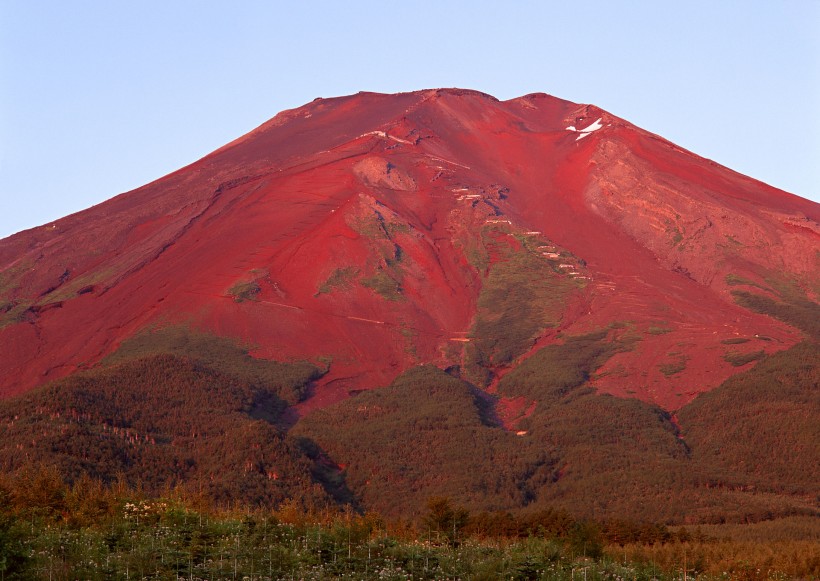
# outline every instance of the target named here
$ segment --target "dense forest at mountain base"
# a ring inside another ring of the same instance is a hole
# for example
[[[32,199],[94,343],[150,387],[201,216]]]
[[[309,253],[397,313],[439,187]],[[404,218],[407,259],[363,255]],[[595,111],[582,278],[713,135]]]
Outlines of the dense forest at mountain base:
[[[403,373],[388,387],[367,392],[304,417],[290,433],[315,443],[340,465],[338,475],[363,506],[393,516],[414,513],[429,495],[452,496],[473,510],[517,510],[524,507],[559,506],[593,519],[617,516],[678,523],[749,522],[793,514],[817,514],[814,499],[820,479],[820,427],[814,419],[820,408],[818,346],[807,342],[773,356],[681,409],[675,417],[650,403],[597,394],[586,383],[599,365],[624,345],[608,341],[606,330],[572,338],[542,349],[507,374],[496,387],[500,397],[524,399],[531,411],[513,430],[504,430],[493,416],[492,401],[473,386],[429,365]],[[767,407],[777,414],[763,413]]]
[[[217,510],[201,495],[177,489],[155,498],[119,482],[109,487],[87,477],[69,486],[54,468],[40,468],[0,479],[0,578],[5,579],[315,579],[581,579],[679,579],[683,577],[711,580],[813,579],[820,575],[820,530],[817,519],[793,517],[760,525],[677,527],[629,521],[581,521],[558,509],[515,515],[508,513],[471,513],[446,498],[431,498],[415,520],[387,520],[373,512],[364,514],[331,508],[307,511],[291,501],[274,510],[236,506]]]
[[[247,350],[232,341],[177,326],[143,332],[127,341],[100,366],[50,384],[21,397],[0,402],[0,471],[11,473],[37,465],[55,465],[72,481],[88,476],[110,482],[120,479],[156,494],[181,482],[207,495],[214,502],[228,504],[239,500],[252,504],[278,504],[290,498],[299,498],[304,505],[326,504],[332,499],[312,473],[316,468],[295,440],[276,427],[286,407],[303,399],[310,383],[324,372],[317,366],[301,361],[283,363],[252,358]]]
[[[179,485],[206,495],[216,505],[276,506],[296,498],[304,508],[338,505],[400,519],[419,513],[430,496],[450,497],[470,511],[532,511],[563,508],[576,517],[600,519],[621,518],[672,524],[750,523],[797,515],[817,515],[817,484],[820,480],[820,426],[814,419],[820,409],[820,347],[810,340],[764,359],[672,415],[655,405],[595,393],[587,382],[605,360],[629,346],[627,336],[612,328],[571,337],[540,350],[506,373],[492,394],[431,365],[413,368],[397,377],[390,386],[358,393],[344,401],[306,415],[292,428],[281,421],[284,410],[310,393],[311,383],[326,370],[308,362],[277,362],[255,359],[231,341],[175,327],[147,333],[125,343],[105,364],[0,403],[0,471],[10,475],[37,465],[55,465],[71,483],[88,476],[110,483],[120,480],[154,495]],[[525,412],[512,430],[498,419],[499,401],[524,401]]]

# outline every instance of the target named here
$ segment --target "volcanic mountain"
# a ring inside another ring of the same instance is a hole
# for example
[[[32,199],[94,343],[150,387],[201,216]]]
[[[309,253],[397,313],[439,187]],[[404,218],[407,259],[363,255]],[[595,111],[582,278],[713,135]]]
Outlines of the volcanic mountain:
[[[584,454],[565,451],[597,442],[597,436],[563,441],[554,427],[568,418],[605,422],[590,409],[630,409],[603,430],[638,443],[645,436],[616,426],[659,424],[664,458],[692,462],[697,453],[682,420],[690,416],[693,434],[710,420],[697,406],[723,410],[736,400],[698,395],[737,389],[758,371],[786,377],[803,396],[782,396],[780,422],[790,422],[798,401],[817,412],[815,344],[820,334],[820,206],[744,176],[698,156],[601,109],[537,93],[503,102],[474,90],[442,89],[392,95],[368,93],[316,101],[280,114],[253,131],[179,171],[89,209],[0,241],[0,392],[17,416],[47,389],[76,391],[103,372],[140,374],[149,354],[172,353],[159,367],[197,360],[196,345],[238,350],[229,364],[212,368],[227,378],[242,359],[250,369],[272,362],[311,369],[276,394],[277,406],[261,413],[258,392],[245,411],[283,436],[290,429],[314,448],[299,448],[314,465],[309,476],[330,492],[390,511],[377,493],[368,492],[375,468],[348,469],[348,481],[332,489],[326,474],[343,474],[354,456],[393,454],[324,431],[331,425],[369,441],[396,437],[395,433],[364,431],[362,420],[381,417],[396,427],[428,404],[386,401],[424,384],[417,396],[428,403],[441,395],[451,410],[466,405],[469,417],[432,411],[402,428],[425,422],[471,431],[470,442],[509,466],[518,496],[490,502],[492,484],[470,491],[472,506],[506,508],[569,494],[561,488]],[[752,491],[774,472],[795,470],[781,449],[801,445],[798,457],[817,460],[816,428],[770,452],[765,468],[707,467],[694,487]],[[776,506],[802,507],[815,490],[813,472],[764,493],[792,495]],[[405,482],[413,491],[440,491],[435,483],[408,476],[406,468],[384,478]],[[585,403],[578,416],[544,416],[581,398]],[[754,491],[754,507],[773,505]]]

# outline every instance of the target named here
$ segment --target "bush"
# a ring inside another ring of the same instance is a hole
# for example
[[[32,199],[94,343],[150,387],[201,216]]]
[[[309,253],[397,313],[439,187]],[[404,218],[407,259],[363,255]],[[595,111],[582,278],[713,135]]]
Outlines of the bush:
[[[765,358],[765,352],[762,350],[754,352],[746,353],[730,352],[724,356],[724,360],[736,367],[739,367],[758,360]]]
[[[463,508],[457,508],[453,506],[449,498],[441,497],[433,497],[428,500],[427,505],[428,512],[425,516],[422,522],[424,528],[435,534],[437,538],[446,539],[449,544],[456,545],[463,530],[467,525],[469,520],[469,514],[467,510]]]
[[[256,281],[237,283],[228,290],[228,294],[234,298],[235,302],[243,302],[247,300],[254,300],[261,291],[261,288]]]

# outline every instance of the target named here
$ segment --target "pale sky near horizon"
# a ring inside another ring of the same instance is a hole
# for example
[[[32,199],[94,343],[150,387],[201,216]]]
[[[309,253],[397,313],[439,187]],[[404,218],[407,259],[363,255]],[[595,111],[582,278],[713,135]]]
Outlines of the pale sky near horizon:
[[[578,103],[592,103],[718,163],[792,193],[820,202],[820,0],[745,1],[521,2],[446,1],[238,2],[147,0],[141,2],[0,0],[0,238],[62,217],[149,182],[190,163],[257,126],[284,109],[300,106],[316,97],[339,96],[365,90],[391,93],[437,87],[470,87],[504,99],[542,91]]]

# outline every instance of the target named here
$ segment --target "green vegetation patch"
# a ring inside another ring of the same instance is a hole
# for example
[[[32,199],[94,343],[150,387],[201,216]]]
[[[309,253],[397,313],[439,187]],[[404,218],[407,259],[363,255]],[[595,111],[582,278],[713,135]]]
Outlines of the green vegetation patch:
[[[260,405],[274,407],[275,394],[265,391],[263,387],[208,368],[193,359],[167,354],[151,355],[78,374],[0,404],[0,467],[11,473],[37,464],[57,466],[72,482],[86,475],[109,483],[118,478],[155,494],[179,484],[199,490],[217,502],[278,503],[301,494],[319,501],[325,499],[323,491],[315,489],[310,473],[311,464],[295,444],[270,423],[253,417]]]
[[[384,211],[365,209],[365,213],[358,215],[348,215],[346,219],[349,226],[364,238],[370,241],[378,256],[384,261],[400,261],[401,249],[393,238],[397,235],[410,233],[410,227],[407,223],[399,221]]]
[[[731,273],[726,275],[725,280],[727,285],[732,286],[749,286],[758,288],[762,290],[771,292],[772,290],[750,279]]]
[[[394,238],[398,235],[408,234],[411,230],[409,224],[397,220],[386,211],[366,209],[365,214],[348,216],[347,221],[350,226],[369,242],[373,255],[366,270],[373,273],[358,280],[361,285],[373,291],[386,300],[393,301],[403,300],[401,283],[404,277],[404,262],[406,258],[404,251]],[[336,282],[340,287],[347,284],[345,277],[360,273],[357,271],[345,270],[339,273],[339,279],[333,281],[329,280],[320,287],[320,294],[325,287],[329,290],[335,288],[328,282]]]
[[[727,234],[724,235],[726,239],[732,246],[738,247],[742,247],[745,245],[744,244],[737,240],[734,236]]]
[[[383,268],[378,268],[372,276],[360,279],[360,282],[363,286],[372,290],[386,300],[395,301],[403,300],[401,285]]]
[[[39,303],[44,304],[57,301],[64,301],[69,300],[77,296],[82,289],[86,289],[110,279],[115,275],[116,271],[115,267],[108,267],[86,273],[67,281],[45,296]]]
[[[0,310],[0,329],[26,320],[27,316],[30,316],[29,309],[32,305],[29,301],[10,301],[3,304],[3,309]]]
[[[724,355],[724,360],[736,367],[739,367],[758,360],[765,358],[765,352],[761,350],[759,351],[751,352],[747,353],[731,352]]]
[[[18,261],[15,265],[0,272],[0,297],[8,295],[17,287],[21,284],[21,280],[24,274],[34,268],[35,263],[32,260],[27,259]]]
[[[669,353],[673,361],[659,365],[660,372],[667,377],[675,375],[684,371],[688,360],[687,356],[677,353]]]
[[[486,270],[478,300],[476,318],[471,332],[472,348],[468,362],[468,371],[473,378],[482,376],[479,368],[507,365],[530,348],[537,337],[546,329],[557,325],[572,295],[584,283],[570,277],[561,275],[557,265],[541,256],[536,248],[537,241],[522,236],[512,241],[505,231],[494,226],[485,226],[481,233],[480,249],[472,248],[473,253],[495,257]],[[471,366],[478,369],[469,370]]]
[[[820,305],[802,296],[788,295],[780,301],[758,294],[733,289],[732,294],[736,303],[743,307],[755,312],[771,316],[800,329],[816,340],[820,339]]]
[[[389,237],[386,229],[384,216],[379,212],[365,209],[363,214],[359,215],[354,215],[348,214],[346,217],[347,224],[355,231],[363,237],[375,240],[378,239],[388,239]]]
[[[719,387],[701,395],[678,412],[677,417],[693,453],[693,459],[701,465],[701,470],[711,474],[710,486],[725,486],[739,481],[761,492],[817,495],[820,476],[820,424],[817,420],[820,409],[820,345],[808,341],[769,356],[749,370],[731,377]]]
[[[240,347],[233,340],[195,331],[184,327],[167,327],[153,330],[147,330],[123,342],[117,351],[105,359],[104,364],[109,365],[159,354],[171,354],[193,360],[210,369],[248,383],[273,394],[285,402],[293,404],[302,400],[310,383],[324,372],[309,362],[290,362],[286,363],[255,358],[250,356],[247,348]]]
[[[670,243],[673,248],[683,241],[683,234],[679,228],[675,227],[671,229],[672,237]]]
[[[353,284],[353,281],[359,276],[359,270],[353,266],[336,268],[325,281],[318,287],[316,295],[332,293],[335,290],[342,290],[350,288]]]
[[[512,397],[523,396],[533,400],[552,401],[565,396],[586,383],[597,369],[616,353],[630,348],[632,344],[619,341],[608,341],[608,330],[602,330],[585,335],[565,337],[563,343],[546,346],[528,358],[504,377],[499,384],[499,392]]]
[[[34,267],[34,262],[30,260],[22,260],[15,265],[0,272],[0,329],[24,321],[28,308],[32,305],[33,301],[20,295],[19,289],[22,277]]]
[[[398,234],[409,234],[411,231],[410,225],[404,222],[390,221],[386,221],[384,224],[385,231],[391,239]]]
[[[647,333],[651,335],[660,335],[667,334],[673,331],[673,329],[667,326],[663,325],[652,325],[647,329]]]
[[[235,302],[240,303],[246,301],[255,300],[256,296],[261,292],[261,288],[257,281],[251,281],[247,282],[242,282],[234,284],[228,291],[228,295],[232,296]]]
[[[666,234],[670,237],[669,244],[671,247],[675,247],[682,242],[684,237],[682,232],[679,226],[670,219],[664,220],[666,226],[665,230]],[[679,219],[681,217],[676,215],[676,219]]]
[[[747,338],[736,337],[732,338],[721,340],[721,344],[730,345],[742,344],[746,343],[751,340]]]

